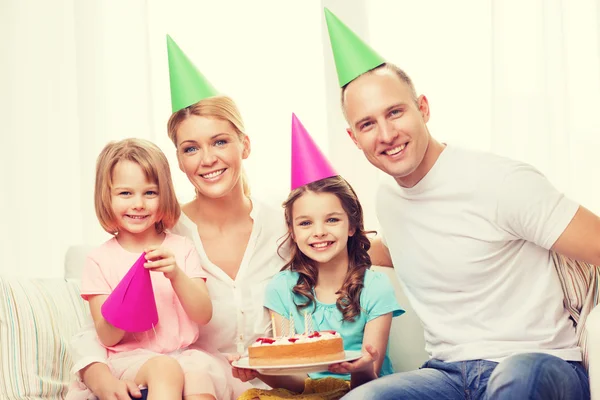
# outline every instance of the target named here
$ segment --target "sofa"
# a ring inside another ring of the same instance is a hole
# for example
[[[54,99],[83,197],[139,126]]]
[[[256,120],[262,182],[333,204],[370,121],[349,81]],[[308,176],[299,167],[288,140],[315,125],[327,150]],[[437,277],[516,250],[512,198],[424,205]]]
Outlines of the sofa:
[[[89,309],[79,296],[79,281],[84,259],[91,247],[82,245],[70,247],[65,256],[64,278],[46,279],[0,277],[0,358],[2,362],[0,372],[0,400],[25,399],[64,399],[69,383],[73,377],[70,373],[72,362],[68,344],[73,334],[90,321]],[[395,371],[408,371],[418,368],[428,357],[424,350],[423,329],[402,291],[392,269],[388,268],[374,267],[388,275],[395,286],[398,300],[406,311],[405,315],[394,319],[392,326],[392,337],[396,339],[390,341],[390,352]],[[588,326],[595,326],[589,337],[600,337],[600,309],[596,308],[588,318]],[[600,344],[597,339],[589,342],[599,346],[590,357],[591,368],[595,366],[594,361],[600,364]],[[600,400],[600,376],[592,382],[594,394],[593,400]]]

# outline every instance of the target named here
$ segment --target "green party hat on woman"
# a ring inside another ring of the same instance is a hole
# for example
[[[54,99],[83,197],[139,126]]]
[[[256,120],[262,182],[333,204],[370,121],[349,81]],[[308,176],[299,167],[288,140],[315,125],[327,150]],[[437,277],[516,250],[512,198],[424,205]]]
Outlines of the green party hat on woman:
[[[167,44],[169,68],[172,111],[174,113],[193,104],[203,99],[219,95],[219,93],[195,66],[170,36],[167,34]]]

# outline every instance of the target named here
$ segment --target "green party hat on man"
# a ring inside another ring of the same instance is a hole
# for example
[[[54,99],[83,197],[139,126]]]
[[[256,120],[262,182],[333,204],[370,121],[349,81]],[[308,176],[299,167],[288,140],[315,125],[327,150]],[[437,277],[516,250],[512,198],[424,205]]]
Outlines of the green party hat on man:
[[[377,53],[335,15],[330,10],[326,8],[324,10],[332,50],[335,62],[340,87],[344,86],[353,80],[357,77],[370,70],[385,63],[385,59]]]
[[[219,95],[219,93],[190,60],[171,37],[167,34],[167,45],[169,69],[172,111],[174,113],[193,104],[203,99]]]

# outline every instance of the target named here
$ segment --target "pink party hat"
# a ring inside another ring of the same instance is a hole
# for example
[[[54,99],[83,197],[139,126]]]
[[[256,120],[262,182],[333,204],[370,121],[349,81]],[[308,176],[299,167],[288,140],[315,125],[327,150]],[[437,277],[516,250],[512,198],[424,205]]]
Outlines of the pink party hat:
[[[294,113],[292,113],[292,165],[291,190],[319,180],[338,175],[322,153],[318,147]]]
[[[114,326],[127,332],[143,332],[153,328],[158,323],[158,316],[154,294],[149,270],[144,268],[145,258],[145,253],[142,254],[108,297],[102,306],[101,310],[102,314],[107,321]]]

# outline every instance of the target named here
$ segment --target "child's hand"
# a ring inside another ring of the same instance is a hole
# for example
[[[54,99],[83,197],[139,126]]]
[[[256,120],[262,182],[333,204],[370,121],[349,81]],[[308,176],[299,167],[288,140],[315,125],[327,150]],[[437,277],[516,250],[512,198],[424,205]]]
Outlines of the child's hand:
[[[246,382],[251,380],[257,378],[259,374],[256,370],[234,367],[232,364],[232,376],[242,381],[242,382]],[[227,358],[231,366],[233,361],[240,359],[240,354],[227,354]]]
[[[365,351],[360,358],[351,362],[345,362],[329,365],[329,371],[334,373],[345,374],[350,374],[358,372],[369,372],[373,370],[373,363],[379,359],[379,353],[374,347],[370,345],[366,345],[364,349]]]
[[[144,267],[153,271],[164,273],[164,276],[170,280],[173,280],[181,270],[177,265],[173,253],[168,249],[157,246],[151,246],[145,249],[146,254],[145,256],[147,261],[144,265]]]

